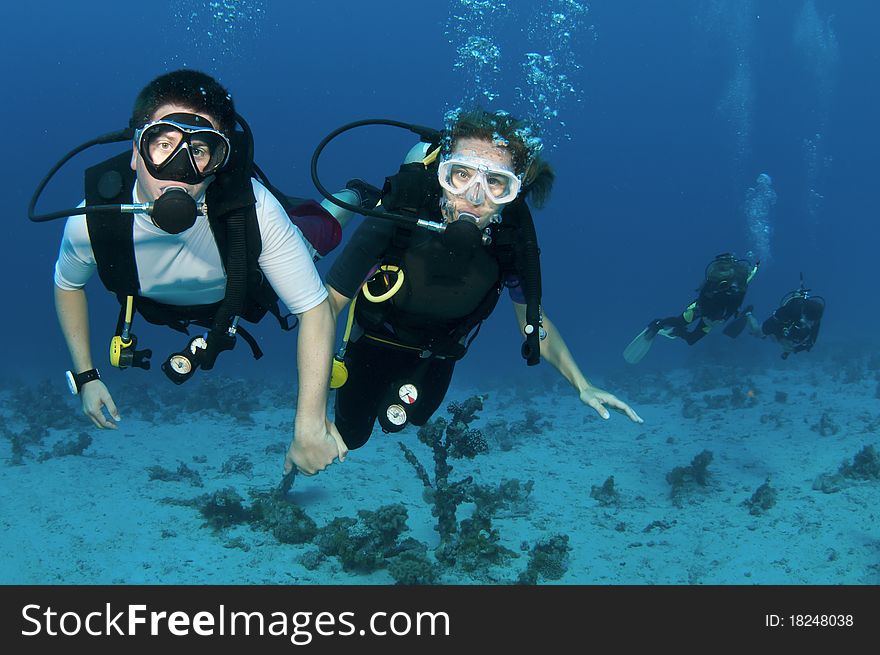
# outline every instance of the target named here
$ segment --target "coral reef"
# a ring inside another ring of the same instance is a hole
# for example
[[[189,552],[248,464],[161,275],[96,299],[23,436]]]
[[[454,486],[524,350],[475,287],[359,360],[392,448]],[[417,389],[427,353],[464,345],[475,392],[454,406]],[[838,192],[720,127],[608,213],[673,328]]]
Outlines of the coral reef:
[[[853,463],[844,462],[840,468],[840,473],[846,478],[858,480],[880,480],[880,459],[876,450],[873,445],[866,445],[853,458]]]
[[[154,480],[176,482],[187,481],[193,486],[200,487],[204,486],[201,476],[198,472],[188,467],[185,463],[181,462],[176,471],[172,471],[161,466],[156,465],[148,468],[150,482]]]
[[[488,420],[486,426],[486,433],[490,435],[501,451],[510,451],[520,443],[543,433],[547,423],[543,418],[541,414],[532,408],[526,408],[523,419],[510,422],[499,418]]]
[[[503,480],[498,486],[477,484],[470,476],[452,482],[448,479],[453,467],[449,463],[450,458],[472,458],[488,449],[480,431],[468,427],[483,407],[484,396],[474,396],[461,403],[450,403],[447,409],[452,417],[448,422],[440,416],[418,430],[418,439],[432,449],[434,464],[433,480],[416,455],[404,444],[399,442],[399,446],[425,488],[424,497],[432,506],[432,513],[437,519],[436,529],[441,539],[434,553],[436,560],[445,566],[486,578],[490,577],[491,568],[505,563],[519,554],[503,546],[498,531],[492,524],[493,518],[503,512],[518,516],[525,515],[533,481]],[[473,515],[458,522],[457,508],[464,502],[474,503]],[[535,413],[531,420],[536,421],[538,417]]]
[[[241,424],[250,425],[255,424],[252,413],[259,409],[260,394],[254,394],[246,380],[211,375],[199,377],[199,386],[196,392],[187,394],[182,397],[184,411],[188,413],[203,411],[213,412],[231,417]]]
[[[441,563],[465,572],[486,576],[491,567],[505,565],[513,558],[518,557],[517,553],[503,546],[500,542],[500,535],[497,529],[492,526],[492,516],[486,511],[478,508],[470,518],[461,520],[457,533],[441,542],[435,551],[435,557]]]
[[[216,414],[231,418],[241,425],[255,425],[253,413],[261,408],[263,403],[271,406],[271,398],[276,395],[274,387],[265,388],[268,383],[262,382],[260,393],[255,393],[249,380],[218,375],[197,375],[187,385],[187,393],[180,393],[179,388],[172,385],[133,382],[121,391],[120,404],[131,407],[130,411],[146,421],[167,424],[178,424],[199,413]]]
[[[25,457],[31,456],[31,450],[43,445],[52,430],[65,431],[70,427],[70,419],[75,412],[70,395],[60,396],[57,382],[53,383],[48,380],[42,380],[34,384],[22,381],[17,382],[6,392],[8,399],[0,403],[0,407],[11,414],[0,417],[3,422],[2,432],[10,442],[10,464],[16,466],[25,464]],[[39,462],[52,457],[79,454],[75,452],[78,439],[67,445],[55,445],[62,450],[43,451],[38,457]],[[46,398],[59,398],[58,402],[46,402]]]
[[[470,429],[469,425],[476,417],[476,412],[484,408],[482,403],[486,396],[472,396],[460,404],[453,402],[448,405],[447,410],[453,417],[446,427],[446,435],[444,447],[448,450],[449,456],[456,458],[464,458],[473,459],[477,455],[488,451],[488,445],[480,430]]]
[[[412,538],[408,538],[401,543],[399,553],[388,559],[388,571],[397,584],[404,585],[419,585],[436,584],[440,579],[440,568],[429,558],[427,545]]]
[[[598,501],[599,504],[604,507],[617,506],[620,504],[620,496],[618,492],[615,488],[613,476],[609,476],[605,481],[601,487],[593,485],[591,488],[590,497]]]
[[[826,411],[827,412],[823,412],[819,420],[816,424],[812,425],[810,429],[823,437],[836,435],[839,432],[840,428],[831,418],[830,413]]]
[[[843,462],[836,473],[830,474],[820,474],[814,481],[812,486],[814,490],[818,490],[824,493],[835,493],[851,485],[855,481],[873,481],[880,480],[880,457],[873,445],[866,445],[853,458],[853,462]]]
[[[44,427],[37,425],[27,424],[21,431],[11,432],[8,435],[11,445],[11,455],[10,463],[13,465],[22,465],[26,456],[29,455],[29,446],[40,446],[48,435],[48,430]]]
[[[682,399],[682,414],[683,418],[700,420],[702,417],[702,409],[696,401],[689,396],[684,396]]]
[[[298,559],[299,563],[305,568],[310,571],[314,571],[326,560],[326,556],[319,550],[310,550],[302,554]]]
[[[560,580],[567,570],[569,562],[569,553],[571,549],[568,536],[558,534],[542,540],[535,544],[530,551],[527,567],[520,575],[518,580],[520,584],[535,585],[541,580]]]
[[[72,414],[71,397],[68,393],[66,402],[46,402],[46,398],[59,398],[59,386],[45,379],[32,385],[18,384],[11,393],[10,406],[15,412],[17,417],[25,421],[26,429],[39,427],[43,430],[54,429],[65,429],[69,427]]]
[[[776,504],[777,495],[777,491],[772,487],[769,478],[762,484],[758,487],[751,497],[742,503],[749,508],[750,514],[757,516],[762,515]]]
[[[206,520],[206,524],[216,531],[238,524],[248,522],[251,518],[251,513],[243,504],[243,498],[231,486],[202,496],[194,500],[194,504]]]
[[[318,532],[317,524],[309,517],[302,508],[290,501],[276,490],[268,492],[257,492],[252,494],[253,500],[250,512],[250,521],[253,528],[270,532],[280,543],[297,544],[309,543]]]
[[[453,468],[448,462],[448,458],[472,458],[481,452],[486,452],[487,447],[480,431],[471,429],[467,426],[476,418],[476,412],[482,409],[483,396],[474,396],[461,403],[450,403],[446,410],[453,416],[450,422],[440,416],[418,429],[418,439],[432,449],[434,462],[434,480],[432,485],[423,466],[419,464],[416,456],[400,443],[406,458],[414,467],[419,478],[426,486],[426,497],[433,505],[432,514],[437,517],[437,529],[442,541],[452,538],[456,531],[457,524],[456,515],[457,507],[468,498],[472,481],[470,477],[450,483],[448,477]]]
[[[235,474],[245,475],[249,479],[253,477],[253,464],[246,455],[232,455],[221,465],[221,472],[228,475]]]
[[[266,492],[251,492],[252,500],[250,505],[245,505],[245,500],[233,487],[226,487],[209,494],[205,494],[189,500],[171,499],[164,499],[163,503],[196,508],[206,520],[205,525],[217,531],[236,525],[247,524],[254,530],[270,532],[281,543],[296,544],[309,543],[317,533],[317,525],[301,508],[278,494],[276,489]]]
[[[534,482],[507,478],[496,484],[478,484],[469,476],[452,481],[450,459],[471,459],[488,450],[481,431],[470,426],[483,406],[483,396],[474,396],[461,403],[448,404],[449,419],[437,418],[417,431],[420,441],[431,448],[434,463],[432,476],[408,447],[399,441],[399,447],[424,487],[424,497],[431,506],[440,540],[432,552],[426,544],[406,535],[408,514],[404,504],[386,504],[373,511],[360,509],[355,517],[336,517],[321,528],[287,496],[295,475],[289,473],[275,489],[251,493],[252,502],[249,506],[231,486],[187,501],[166,498],[164,502],[196,508],[205,519],[205,526],[219,532],[238,525],[248,525],[255,531],[270,532],[279,543],[315,545],[300,556],[300,564],[314,571],[329,557],[337,558],[343,570],[361,575],[385,569],[398,585],[434,584],[440,582],[444,571],[462,573],[490,582],[499,582],[504,575],[503,567],[520,554],[505,546],[493,519],[527,516]],[[528,566],[518,581],[529,584],[561,578],[567,568],[568,536],[558,535],[533,545]],[[150,468],[150,479],[201,482],[199,474],[182,463],[175,472],[156,466]],[[251,474],[251,462],[246,456],[231,456],[222,466],[223,474]],[[224,545],[245,550],[254,547],[237,534]],[[467,502],[472,514],[458,521],[458,507]]]
[[[40,463],[52,458],[68,456],[81,456],[86,449],[92,444],[93,440],[91,436],[85,432],[80,432],[75,439],[57,442],[49,452],[45,451],[40,454],[38,458]]]
[[[406,522],[408,515],[405,507],[401,503],[379,507],[376,511],[358,510],[358,518],[346,517],[336,518],[327,525],[319,529],[315,537],[315,544],[325,556],[336,556],[346,571],[366,573],[387,567],[389,559],[398,555],[404,550],[400,538],[401,533],[408,529]]]
[[[535,483],[531,480],[524,483],[517,479],[503,479],[497,486],[491,485],[473,484],[470,488],[470,501],[476,505],[477,510],[493,516],[502,516],[507,517],[524,516],[528,513],[530,497]]]
[[[675,506],[681,506],[683,498],[696,488],[708,486],[709,473],[707,469],[713,458],[711,451],[704,450],[694,457],[690,465],[685,467],[676,467],[669,472],[666,477],[667,481],[671,486],[671,497]]]

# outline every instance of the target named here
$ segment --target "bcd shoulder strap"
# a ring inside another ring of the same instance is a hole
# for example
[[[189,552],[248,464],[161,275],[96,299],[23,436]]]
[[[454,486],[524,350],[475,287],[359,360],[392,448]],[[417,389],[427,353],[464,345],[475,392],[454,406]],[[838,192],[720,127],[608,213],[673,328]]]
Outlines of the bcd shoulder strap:
[[[133,215],[120,212],[97,212],[86,214],[87,227],[100,278],[105,287],[124,301],[125,296],[136,296],[140,288],[135,258],[133,238]],[[85,205],[128,204],[132,202],[132,192],[136,173],[130,168],[131,152],[126,152],[87,169],[85,173]]]
[[[524,199],[520,197],[504,209],[504,220],[510,220],[517,229],[518,234],[515,250],[515,266],[520,278],[526,302],[526,339],[520,352],[528,365],[537,365],[540,360],[540,339],[542,318],[541,313],[542,283],[540,265],[540,250],[538,245],[536,232],[530,210]]]

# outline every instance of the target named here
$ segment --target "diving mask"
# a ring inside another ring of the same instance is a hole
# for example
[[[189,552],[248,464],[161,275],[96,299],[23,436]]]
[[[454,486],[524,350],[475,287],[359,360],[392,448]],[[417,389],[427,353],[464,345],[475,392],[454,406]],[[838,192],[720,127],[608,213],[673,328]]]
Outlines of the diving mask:
[[[182,182],[188,184],[199,184],[225,166],[229,159],[231,148],[228,138],[221,132],[213,128],[205,118],[194,114],[174,113],[135,130],[134,139],[138,151],[151,175],[157,179]]]
[[[438,175],[441,186],[454,195],[463,196],[474,205],[481,205],[486,199],[495,204],[504,204],[514,201],[521,187],[521,180],[514,172],[500,167],[494,162],[477,158],[463,157],[452,157],[439,163]]]

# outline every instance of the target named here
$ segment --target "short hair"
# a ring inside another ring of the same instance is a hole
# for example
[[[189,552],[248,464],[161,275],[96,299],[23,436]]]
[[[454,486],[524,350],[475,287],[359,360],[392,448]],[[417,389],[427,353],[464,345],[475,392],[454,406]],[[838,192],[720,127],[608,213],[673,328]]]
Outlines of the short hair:
[[[518,119],[503,111],[492,112],[479,108],[466,112],[455,110],[447,114],[446,137],[444,141],[445,155],[450,153],[459,139],[466,138],[474,138],[496,142],[502,142],[509,148],[512,155],[515,173],[523,178],[523,193],[530,195],[536,207],[542,207],[549,198],[555,176],[553,169],[539,154],[543,146],[536,127],[525,120]]]
[[[228,135],[235,129],[236,115],[234,104],[230,94],[220,83],[208,74],[193,69],[181,69],[160,75],[143,88],[136,98],[130,120],[130,127],[135,128],[141,127],[152,120],[157,109],[165,104],[176,104],[189,109],[194,113],[205,114],[218,122],[217,128]]]

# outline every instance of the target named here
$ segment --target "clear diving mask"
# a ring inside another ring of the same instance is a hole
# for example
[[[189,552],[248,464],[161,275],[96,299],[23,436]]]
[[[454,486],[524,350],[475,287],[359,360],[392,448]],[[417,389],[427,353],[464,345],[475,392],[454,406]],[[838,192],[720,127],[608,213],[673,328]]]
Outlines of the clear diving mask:
[[[461,157],[453,157],[440,162],[438,170],[438,175],[441,186],[454,195],[463,196],[474,205],[479,205],[488,200],[495,204],[504,204],[514,201],[521,187],[521,180],[514,172],[499,167],[496,163],[477,158]]]

